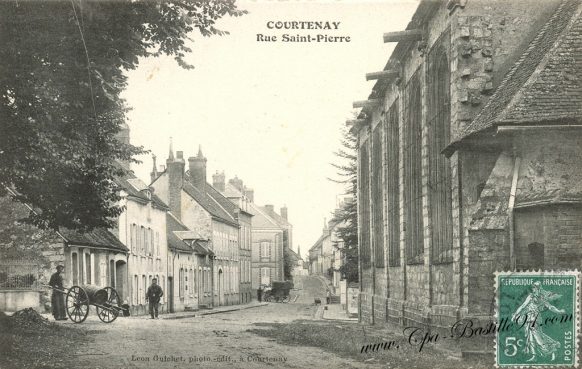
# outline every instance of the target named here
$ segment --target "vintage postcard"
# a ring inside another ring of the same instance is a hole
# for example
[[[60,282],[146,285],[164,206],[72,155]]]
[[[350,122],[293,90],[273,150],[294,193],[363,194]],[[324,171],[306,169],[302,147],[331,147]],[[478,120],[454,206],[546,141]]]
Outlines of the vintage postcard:
[[[0,369],[81,368],[458,368],[578,368],[580,355],[580,278],[582,255],[582,0],[0,0]]]

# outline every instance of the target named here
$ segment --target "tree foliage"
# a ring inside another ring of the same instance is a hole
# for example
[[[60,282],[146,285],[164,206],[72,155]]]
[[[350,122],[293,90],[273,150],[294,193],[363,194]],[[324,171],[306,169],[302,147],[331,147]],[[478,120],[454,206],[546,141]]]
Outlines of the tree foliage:
[[[284,260],[284,269],[284,279],[287,280],[292,280],[293,278],[292,272],[295,265],[294,261],[294,257],[293,257],[289,248],[285,247],[284,250],[284,256],[283,254]]]
[[[352,132],[344,128],[342,134],[341,147],[335,154],[341,162],[332,164],[337,170],[339,178],[334,181],[346,184],[346,194],[349,195],[340,207],[336,209],[333,215],[332,222],[339,225],[335,229],[336,235],[343,243],[343,255],[344,259],[342,265],[339,269],[341,274],[346,278],[348,282],[356,282],[359,280],[358,271],[358,239],[357,216],[357,139]]]
[[[16,192],[15,200],[28,204],[35,210],[24,220],[42,228],[56,228],[90,229],[96,227],[112,227],[114,218],[122,212],[115,179],[126,171],[115,162],[137,162],[133,157],[144,152],[144,148],[122,143],[116,138],[128,109],[120,94],[126,88],[127,78],[123,71],[137,68],[140,58],[165,54],[173,56],[179,65],[185,68],[193,68],[183,59],[190,50],[186,45],[190,33],[196,30],[205,36],[226,34],[215,27],[215,22],[225,15],[240,16],[246,12],[237,9],[234,0],[189,1],[185,0],[163,1],[15,1],[7,0],[0,2],[0,121],[0,193],[9,187]]]

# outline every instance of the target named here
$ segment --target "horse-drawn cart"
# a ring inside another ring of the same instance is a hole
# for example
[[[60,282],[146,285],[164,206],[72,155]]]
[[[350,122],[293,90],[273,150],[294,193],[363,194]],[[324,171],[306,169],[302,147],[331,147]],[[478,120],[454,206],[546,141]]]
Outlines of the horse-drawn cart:
[[[271,289],[265,290],[264,300],[268,302],[274,301],[275,302],[282,302],[286,303],[290,301],[290,297],[289,293],[293,286],[293,282],[289,281],[273,281]]]
[[[69,318],[75,323],[81,323],[86,320],[91,305],[96,307],[97,314],[100,320],[106,323],[112,323],[121,314],[128,316],[130,315],[129,306],[125,304],[121,306],[119,296],[117,292],[114,288],[110,287],[101,288],[93,285],[89,285],[79,286],[75,285],[68,289],[61,290],[51,287],[49,287],[66,295],[66,311]]]

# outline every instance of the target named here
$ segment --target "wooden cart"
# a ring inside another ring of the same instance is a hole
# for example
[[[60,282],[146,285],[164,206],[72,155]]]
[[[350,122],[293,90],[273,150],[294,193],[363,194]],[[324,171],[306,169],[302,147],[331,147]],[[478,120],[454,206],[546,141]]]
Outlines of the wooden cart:
[[[130,316],[129,305],[120,305],[120,298],[117,292],[114,288],[110,287],[101,288],[93,285],[76,286],[76,285],[64,290],[54,289],[66,295],[66,299],[65,304],[68,317],[75,323],[81,323],[86,320],[88,315],[90,306],[95,306],[99,319],[105,323],[110,323],[117,319],[118,315]]]

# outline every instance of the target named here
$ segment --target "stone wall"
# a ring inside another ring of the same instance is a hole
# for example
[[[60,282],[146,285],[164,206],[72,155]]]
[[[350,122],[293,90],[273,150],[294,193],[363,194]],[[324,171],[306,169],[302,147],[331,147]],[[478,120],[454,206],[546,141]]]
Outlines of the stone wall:
[[[0,244],[0,263],[6,266],[13,266],[17,268],[20,263],[30,265],[37,271],[32,291],[37,291],[40,295],[36,308],[40,307],[47,312],[51,312],[50,297],[51,293],[49,289],[40,285],[48,283],[52,274],[56,271],[56,266],[65,264],[65,253],[63,239],[53,231],[41,230],[31,225],[24,224],[18,221],[28,215],[29,210],[25,205],[12,201],[11,197],[6,196],[0,198]],[[6,298],[11,298],[7,295],[2,296]],[[30,299],[26,299],[27,304]],[[9,302],[5,301],[5,305]]]
[[[382,99],[381,106],[367,112],[371,124],[359,130],[358,145],[369,145],[370,133],[385,118],[384,114],[398,98],[399,106],[400,151],[399,155],[400,199],[400,266],[372,267],[361,271],[360,315],[363,322],[382,323],[389,321],[405,324],[412,323],[445,327],[457,319],[470,313],[486,315],[490,312],[494,270],[508,262],[508,213],[507,206],[514,160],[512,154],[502,153],[504,147],[510,140],[502,138],[493,146],[459,151],[450,156],[453,231],[452,262],[436,263],[431,252],[432,237],[430,200],[431,192],[428,176],[430,150],[427,103],[429,97],[427,55],[439,45],[445,48],[450,64],[451,97],[450,102],[450,139],[454,140],[486,103],[503,77],[556,8],[560,1],[552,0],[543,3],[471,0],[450,9],[444,3],[429,14],[423,15],[416,14],[410,26],[423,29],[425,33],[423,41],[399,49],[399,61],[391,60],[393,67],[401,70],[400,78],[372,94]],[[407,265],[405,243],[407,228],[404,213],[403,155],[406,102],[404,96],[409,79],[418,71],[421,85],[421,106],[413,108],[422,110],[422,138],[421,172],[422,178],[423,261]],[[575,218],[567,220],[571,223],[564,232],[575,233]],[[564,234],[561,239],[574,239],[575,235]],[[384,253],[389,256],[387,239],[385,239]],[[365,227],[372,228],[371,224],[359,224],[360,228]],[[388,228],[385,208],[384,227]],[[424,24],[413,24],[424,18]],[[572,218],[578,215],[567,213]],[[360,192],[370,190],[359,188]]]

